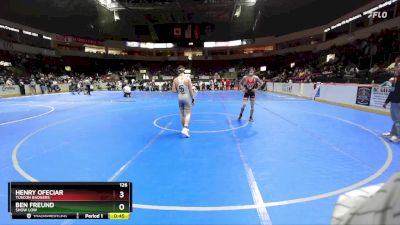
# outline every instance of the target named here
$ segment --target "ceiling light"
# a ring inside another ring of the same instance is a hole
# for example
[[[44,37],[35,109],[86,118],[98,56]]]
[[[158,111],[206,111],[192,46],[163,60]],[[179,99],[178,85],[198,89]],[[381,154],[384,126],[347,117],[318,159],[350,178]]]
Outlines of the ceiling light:
[[[120,19],[120,17],[118,11],[114,10],[114,19],[115,21],[119,21]]]
[[[247,6],[254,6],[256,4],[257,0],[241,0],[241,4]]]

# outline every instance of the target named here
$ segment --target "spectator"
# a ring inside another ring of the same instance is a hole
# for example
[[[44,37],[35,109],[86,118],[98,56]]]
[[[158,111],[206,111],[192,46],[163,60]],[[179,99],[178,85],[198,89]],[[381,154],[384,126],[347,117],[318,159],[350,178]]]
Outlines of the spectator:
[[[383,106],[385,108],[386,108],[388,103],[391,103],[390,111],[393,122],[392,128],[390,132],[384,133],[383,136],[388,137],[393,142],[399,142],[400,140],[400,79],[400,63],[396,63],[395,68],[395,76],[392,82],[393,82],[392,89],[387,98]]]
[[[226,90],[230,90],[231,80],[227,79],[225,83],[226,83]]]
[[[25,94],[25,85],[22,79],[20,79],[18,83],[18,85],[20,90],[20,94],[24,96]]]
[[[88,77],[84,80],[84,81],[83,83],[85,87],[86,91],[87,94],[90,95],[91,95],[91,83]]]
[[[131,87],[127,84],[123,87],[124,97],[131,97]]]
[[[369,73],[372,74],[378,73],[381,69],[376,62],[373,67],[369,70]]]
[[[55,92],[59,92],[60,90],[60,86],[59,88],[57,80],[53,80],[51,83],[50,81],[51,85],[51,90]]]
[[[8,78],[5,84],[8,86],[12,86],[13,84],[13,82],[11,78]]]
[[[36,95],[36,83],[35,79],[31,79],[30,83],[30,87],[31,95]]]
[[[237,80],[232,80],[231,84],[230,85],[230,89],[233,90],[234,90],[235,85],[236,81]]]
[[[40,87],[40,89],[42,94],[46,94],[47,92],[47,83],[44,78],[43,76],[38,82]]]
[[[49,93],[52,93],[54,89],[53,88],[53,84],[52,86],[53,81],[50,79],[46,79],[46,83],[47,89]]]
[[[395,61],[386,68],[387,71],[393,73],[397,70],[396,69],[397,66],[400,62],[400,56],[398,57],[396,57]]]

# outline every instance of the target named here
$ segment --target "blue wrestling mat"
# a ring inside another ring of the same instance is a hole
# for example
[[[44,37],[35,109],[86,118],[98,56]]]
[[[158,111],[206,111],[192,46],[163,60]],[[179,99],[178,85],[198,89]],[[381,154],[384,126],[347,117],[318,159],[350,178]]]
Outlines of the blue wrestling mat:
[[[68,220],[11,220],[7,212],[7,183],[11,181],[131,181],[133,185],[133,211],[129,221],[113,221],[112,224],[146,224],[150,225],[173,224],[179,225],[194,224],[328,224],[337,198],[342,193],[365,186],[386,181],[400,166],[400,152],[399,145],[389,143],[380,137],[380,133],[389,130],[392,123],[389,117],[297,98],[262,92],[257,93],[254,122],[248,123],[249,104],[242,121],[237,120],[242,101],[242,93],[235,91],[199,92],[197,102],[193,109],[192,121],[190,126],[191,138],[183,138],[179,133],[181,128],[176,95],[172,93],[150,92],[133,92],[133,98],[123,98],[121,92],[94,92],[92,96],[62,94],[0,99],[0,200],[0,224],[110,224],[110,221]]]

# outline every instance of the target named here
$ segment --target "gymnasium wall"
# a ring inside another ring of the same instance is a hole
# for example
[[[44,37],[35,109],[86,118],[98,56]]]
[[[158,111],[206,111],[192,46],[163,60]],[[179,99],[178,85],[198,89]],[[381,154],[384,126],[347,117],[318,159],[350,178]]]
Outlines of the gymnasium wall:
[[[383,109],[382,106],[390,91],[390,88],[384,87],[377,85],[343,84],[322,84],[318,85],[313,83],[278,83],[268,82],[265,89],[267,91],[300,97],[337,105],[381,114],[389,115],[389,105],[387,109]],[[20,94],[19,86],[15,85],[13,86],[0,86],[0,97],[6,97],[19,96]],[[60,84],[61,92],[68,92],[68,84]],[[25,85],[26,95],[31,95],[29,85]],[[104,83],[98,85],[102,90],[106,90],[106,84]],[[39,85],[37,85],[36,88],[37,93],[41,93]],[[99,89],[96,84],[94,89],[98,90]]]
[[[300,97],[337,105],[376,113],[388,115],[390,106],[385,109],[381,108],[390,91],[390,89],[386,87],[381,87],[377,85],[343,84],[321,84],[319,85],[311,83],[276,83],[268,82],[266,88],[267,91],[290,95],[296,96]]]

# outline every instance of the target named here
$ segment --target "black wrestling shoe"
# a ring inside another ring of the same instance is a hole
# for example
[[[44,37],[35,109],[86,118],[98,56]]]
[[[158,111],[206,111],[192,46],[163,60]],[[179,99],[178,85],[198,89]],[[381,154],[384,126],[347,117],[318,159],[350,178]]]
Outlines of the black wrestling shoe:
[[[254,122],[254,121],[253,117],[250,117],[249,120],[249,122]]]
[[[242,118],[242,114],[240,114],[238,118],[238,120],[241,120]]]

